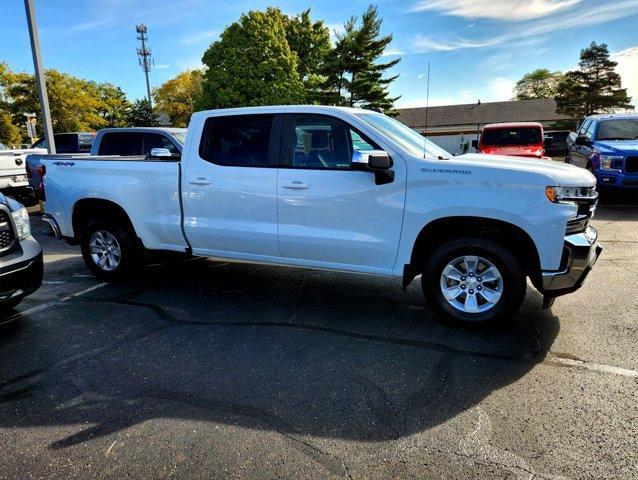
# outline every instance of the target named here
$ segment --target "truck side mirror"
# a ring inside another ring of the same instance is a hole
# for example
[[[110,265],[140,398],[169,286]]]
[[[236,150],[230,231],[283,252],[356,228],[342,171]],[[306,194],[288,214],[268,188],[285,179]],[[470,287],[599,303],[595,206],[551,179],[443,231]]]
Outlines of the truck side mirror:
[[[471,141],[471,145],[473,148],[478,150],[478,139],[477,141],[476,139]]]
[[[575,144],[581,146],[585,146],[589,145],[589,139],[584,135],[578,135],[575,140]]]
[[[394,180],[394,173],[391,169],[393,162],[391,158],[387,152],[379,150],[363,150],[361,151],[354,151],[351,163],[352,169],[369,171],[375,173],[375,181],[377,185],[380,185],[390,183]]]
[[[170,159],[179,158],[179,155],[173,155],[168,148],[152,148],[150,154],[147,158],[154,159],[158,159],[163,160]]]

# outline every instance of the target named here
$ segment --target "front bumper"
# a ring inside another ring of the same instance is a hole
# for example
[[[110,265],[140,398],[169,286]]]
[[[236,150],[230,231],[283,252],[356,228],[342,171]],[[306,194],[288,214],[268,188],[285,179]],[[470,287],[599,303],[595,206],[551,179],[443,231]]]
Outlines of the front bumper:
[[[21,242],[21,248],[13,254],[4,257],[0,257],[0,304],[7,302],[15,298],[22,298],[34,292],[41,286],[43,278],[43,257],[42,250],[35,240],[31,237]]]
[[[590,225],[584,233],[568,235],[565,238],[563,257],[561,263],[561,267],[559,271],[549,271],[542,272],[542,292],[546,298],[551,298],[571,293],[580,288],[584,282],[589,272],[597,260],[602,250],[602,246],[597,242],[598,236],[597,231]]]

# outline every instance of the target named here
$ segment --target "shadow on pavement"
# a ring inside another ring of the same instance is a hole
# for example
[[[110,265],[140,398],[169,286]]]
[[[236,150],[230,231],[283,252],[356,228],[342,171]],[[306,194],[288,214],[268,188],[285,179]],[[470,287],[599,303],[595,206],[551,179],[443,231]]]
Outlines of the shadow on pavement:
[[[195,419],[279,432],[303,451],[305,435],[368,441],[393,440],[434,427],[481,402],[487,395],[523,377],[545,357],[558,333],[559,320],[549,312],[540,313],[541,296],[530,288],[522,313],[508,325],[479,329],[452,328],[436,320],[424,303],[417,282],[404,294],[397,282],[379,278],[335,273],[195,260],[151,268],[137,284],[109,286],[24,319],[18,325],[3,332],[0,344],[0,427],[66,426],[61,438],[48,446],[53,449],[67,447],[122,430],[151,418]]]

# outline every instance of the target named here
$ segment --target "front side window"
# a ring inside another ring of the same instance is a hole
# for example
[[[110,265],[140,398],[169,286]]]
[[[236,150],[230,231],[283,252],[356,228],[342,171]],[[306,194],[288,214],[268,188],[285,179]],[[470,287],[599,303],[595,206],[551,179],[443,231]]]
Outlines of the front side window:
[[[593,134],[596,127],[596,122],[592,121],[589,125],[587,129],[584,133],[585,137],[589,140],[591,140],[593,138]]]
[[[176,156],[180,155],[180,151],[168,138],[161,134],[155,133],[145,133],[144,136],[144,141],[143,150],[145,155],[150,155],[153,148],[163,148],[168,149],[171,154],[172,155]]]
[[[592,122],[592,120],[591,119],[587,119],[582,123],[578,133],[580,135],[584,135],[587,130],[591,124]]]
[[[229,166],[260,167],[276,166],[279,162],[271,148],[271,139],[273,128],[274,115],[242,115],[238,116],[227,116],[211,117],[206,120],[199,153],[202,158],[218,165]]]
[[[353,151],[374,150],[379,148],[372,141],[346,123],[336,118],[324,115],[303,114],[294,116],[294,136],[291,155],[291,166],[297,168],[324,169],[350,169]]]

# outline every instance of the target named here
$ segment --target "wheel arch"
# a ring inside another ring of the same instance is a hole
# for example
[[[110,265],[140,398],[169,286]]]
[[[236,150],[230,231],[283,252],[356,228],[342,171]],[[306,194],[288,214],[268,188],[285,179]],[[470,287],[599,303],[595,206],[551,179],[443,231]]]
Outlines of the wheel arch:
[[[72,226],[74,235],[73,240],[78,242],[83,229],[90,220],[97,218],[101,218],[114,219],[125,223],[137,237],[137,234],[128,214],[122,206],[110,200],[99,198],[86,198],[77,201],[74,205],[72,211]]]
[[[428,251],[431,251],[443,242],[451,239],[470,235],[488,238],[497,242],[512,252],[519,261],[526,275],[530,277],[535,286],[540,281],[541,275],[540,257],[535,243],[530,235],[520,227],[506,221],[474,216],[452,216],[439,218],[428,223],[420,231],[414,243],[409,263],[403,266],[403,286],[405,290],[414,278],[422,272],[422,267]]]

